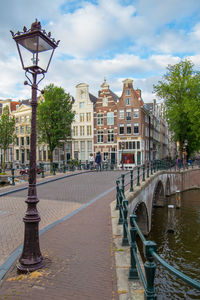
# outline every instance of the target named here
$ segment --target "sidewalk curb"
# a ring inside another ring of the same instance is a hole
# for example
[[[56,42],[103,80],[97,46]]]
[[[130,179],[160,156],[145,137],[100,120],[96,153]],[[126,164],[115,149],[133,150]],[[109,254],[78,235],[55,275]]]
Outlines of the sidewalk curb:
[[[141,280],[128,280],[128,276],[130,264],[130,246],[122,246],[123,225],[118,225],[119,212],[116,208],[116,200],[110,204],[111,214],[112,229],[113,235],[114,250],[116,269],[117,281],[117,285],[119,300],[144,300],[144,289]]]
[[[39,231],[39,235],[41,235],[56,225],[65,221],[81,211],[95,202],[99,199],[103,197],[112,191],[115,190],[116,187],[114,185],[113,187],[99,195],[85,204],[79,208],[68,214],[64,217],[50,224]],[[0,267],[0,281],[2,281],[3,277],[4,277],[11,267],[15,262],[21,253],[22,252],[23,244],[21,244],[6,260]],[[68,176],[64,176],[66,177],[61,177],[63,178],[68,177]],[[71,175],[70,176],[74,176],[75,174]]]

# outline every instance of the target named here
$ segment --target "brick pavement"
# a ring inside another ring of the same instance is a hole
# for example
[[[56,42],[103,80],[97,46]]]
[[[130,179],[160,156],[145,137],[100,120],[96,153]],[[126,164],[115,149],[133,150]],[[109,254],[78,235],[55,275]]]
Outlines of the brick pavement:
[[[38,205],[38,210],[41,216],[40,229],[41,229],[70,213],[97,196],[105,190],[110,188],[114,184],[116,177],[120,174],[117,172],[104,172],[100,173],[94,172],[96,173],[88,173],[66,178],[39,186],[37,188],[38,197],[40,201]],[[0,198],[0,216],[1,214],[0,223],[0,266],[9,256],[23,241],[23,235],[24,225],[22,221],[26,208],[25,200],[27,196],[27,189],[16,193],[1,197]],[[11,187],[0,190],[3,191],[14,189]],[[17,187],[24,187],[23,183]],[[61,174],[54,177],[53,178],[60,176]],[[98,187],[95,183],[98,182]]]
[[[1,284],[0,295],[0,299],[12,299],[21,300],[46,299],[51,300],[55,299],[78,300],[107,300],[118,299],[113,251],[111,221],[109,203],[115,199],[115,192],[113,191],[98,200],[69,219],[55,226],[43,234],[40,239],[42,253],[44,257],[45,267],[40,271],[24,276],[18,277],[15,266],[4,278]]]

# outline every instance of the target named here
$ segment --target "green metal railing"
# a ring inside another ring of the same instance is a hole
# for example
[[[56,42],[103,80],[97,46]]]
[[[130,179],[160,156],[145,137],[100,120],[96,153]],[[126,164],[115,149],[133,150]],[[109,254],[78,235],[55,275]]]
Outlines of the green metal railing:
[[[156,268],[156,262],[161,264],[165,268],[176,276],[178,277],[189,285],[200,291],[200,282],[190,278],[186,275],[170,265],[163,259],[157,254],[156,250],[157,246],[155,242],[146,240],[144,236],[137,223],[137,215],[130,215],[130,222],[128,222],[128,201],[125,196],[125,190],[128,185],[130,185],[130,191],[134,191],[134,183],[138,186],[140,182],[140,177],[145,178],[145,168],[143,168],[143,172],[144,173],[140,174],[140,168],[138,167],[128,173],[124,174],[117,178],[116,183],[116,207],[119,211],[119,217],[118,224],[123,224],[122,246],[130,246],[130,263],[128,280],[135,280],[140,278],[143,284],[145,292],[145,298],[149,300],[153,300],[157,299],[154,283]],[[151,175],[157,171],[164,170],[162,169],[170,170],[174,167],[177,171],[181,170],[175,166],[162,161],[158,161],[156,162],[151,162],[150,167],[151,171]],[[143,273],[141,264],[140,263],[137,252],[136,237],[137,233],[143,245],[143,253],[146,260],[143,266],[146,274]],[[147,173],[147,178],[148,176],[149,168],[148,164],[146,169]],[[129,180],[127,175],[130,175],[130,182]],[[191,165],[192,169],[194,166]]]

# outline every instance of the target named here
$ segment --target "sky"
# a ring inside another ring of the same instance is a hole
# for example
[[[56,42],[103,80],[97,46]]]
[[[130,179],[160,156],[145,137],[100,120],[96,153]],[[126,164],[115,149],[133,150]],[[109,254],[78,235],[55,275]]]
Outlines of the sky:
[[[178,63],[182,59],[190,59],[194,64],[194,70],[200,70],[200,0],[98,0],[78,0],[33,0],[0,0],[0,99],[8,99],[19,100],[31,98],[31,90],[29,86],[24,86],[25,75],[20,62],[15,42],[12,38],[10,31],[21,31],[25,25],[29,29],[36,18],[41,22],[42,27],[56,39],[61,41],[55,52],[45,78],[39,85],[39,90],[51,83],[64,88],[66,92],[75,97],[76,85],[80,83],[87,83],[89,87],[89,92],[97,96],[105,77],[111,90],[120,96],[122,91],[122,81],[127,78],[133,79],[133,87],[141,89],[144,102],[151,102],[157,97],[153,93],[153,84],[157,84],[166,72],[166,66]]]

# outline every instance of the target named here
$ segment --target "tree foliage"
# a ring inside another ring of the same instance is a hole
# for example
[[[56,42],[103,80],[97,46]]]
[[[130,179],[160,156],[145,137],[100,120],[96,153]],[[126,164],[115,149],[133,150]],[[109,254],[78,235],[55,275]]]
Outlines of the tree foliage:
[[[188,143],[187,151],[190,156],[194,151],[198,151],[200,148],[200,73],[193,69],[194,65],[190,60],[184,60],[179,63],[175,65],[168,65],[167,72],[164,76],[162,81],[159,81],[157,85],[154,85],[154,91],[158,97],[164,99],[165,107],[165,114],[168,121],[170,131],[172,131],[174,135],[174,140],[179,142],[180,146],[180,150],[182,151],[184,143],[187,139]]]
[[[71,135],[71,124],[75,115],[72,111],[72,102],[69,94],[66,94],[63,88],[55,86],[52,84],[49,85],[44,88],[44,101],[40,102],[38,106],[37,115],[37,119],[38,139],[39,143],[43,142],[48,144],[50,152],[50,161],[52,166],[53,160],[53,150],[57,147],[61,145],[61,142],[66,141]]]
[[[0,119],[0,148],[4,149],[3,150],[3,164],[2,168],[4,172],[5,170],[5,155],[7,148],[8,150],[9,145],[13,143],[15,138],[15,118],[10,116],[10,114],[8,106],[6,106],[3,110],[3,112]]]

